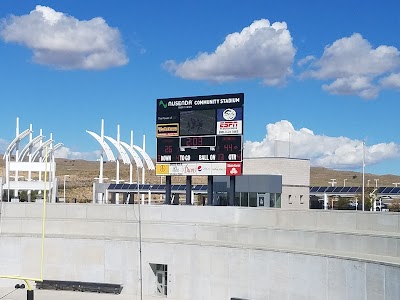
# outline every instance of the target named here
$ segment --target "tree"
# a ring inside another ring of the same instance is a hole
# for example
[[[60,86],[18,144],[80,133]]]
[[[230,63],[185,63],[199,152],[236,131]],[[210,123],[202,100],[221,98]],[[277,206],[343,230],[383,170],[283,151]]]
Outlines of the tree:
[[[376,191],[374,187],[364,187],[364,209],[365,211],[369,211],[371,208],[373,204],[373,200],[375,199],[377,191]],[[356,195],[356,198],[361,200],[358,201],[358,210],[362,210],[362,195],[358,194],[360,195]]]
[[[350,202],[349,198],[345,197],[343,197],[339,196],[337,202],[336,201],[336,206],[338,210],[344,210],[349,209],[350,203]]]
[[[389,210],[392,212],[400,212],[400,199],[393,199],[391,205],[389,206]]]

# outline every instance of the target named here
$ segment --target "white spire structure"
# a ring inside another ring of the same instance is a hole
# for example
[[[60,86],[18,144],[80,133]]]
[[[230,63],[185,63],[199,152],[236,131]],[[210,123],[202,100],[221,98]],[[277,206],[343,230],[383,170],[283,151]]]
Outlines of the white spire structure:
[[[129,181],[133,184],[133,163],[135,163],[137,168],[137,173],[140,168],[145,169],[144,161],[149,170],[154,170],[155,166],[151,158],[145,151],[145,135],[143,138],[143,149],[133,144],[133,131],[131,131],[131,138],[130,145],[121,140],[120,135],[120,125],[117,125],[117,139],[104,135],[104,120],[102,120],[101,135],[100,136],[93,132],[86,130],[87,134],[88,133],[98,141],[102,148],[100,160],[100,173],[98,185],[94,184],[93,189],[94,187],[93,193],[94,203],[97,203],[96,199],[101,199],[106,192],[105,199],[108,199],[107,187],[101,186],[99,185],[103,183],[103,154],[105,153],[109,161],[116,161],[116,184],[120,183],[120,163],[119,159],[121,159],[124,164],[130,164],[130,176]],[[110,142],[118,151],[118,158],[117,160],[107,142]],[[145,183],[144,173],[144,169],[142,172],[142,182]],[[119,203],[118,195],[116,195],[116,203]],[[144,201],[143,196],[141,201]]]
[[[30,124],[29,129],[21,132],[20,131],[19,117],[16,120],[16,136],[6,149],[3,159],[6,161],[6,181],[1,188],[6,188],[8,191],[8,200],[10,200],[10,190],[14,190],[14,199],[10,201],[19,201],[19,190],[27,191],[28,201],[31,201],[31,191],[33,190],[38,191],[40,196],[42,190],[45,189],[49,191],[49,195],[51,195],[51,201],[55,202],[57,190],[57,183],[55,175],[55,165],[54,152],[59,146],[53,146],[52,134],[50,140],[43,143],[43,139],[44,137],[41,129],[39,136],[33,138],[33,133],[32,124]],[[50,157],[49,163],[50,173],[43,162],[42,152],[43,148],[48,146],[50,147],[49,157]],[[27,180],[19,181],[19,172],[27,172],[28,174]],[[48,182],[43,182],[41,178],[43,172],[49,173],[49,178]],[[20,144],[24,138],[29,137],[29,139],[26,145],[20,151]],[[38,174],[39,180],[32,181],[32,172],[37,172]],[[15,180],[10,180],[12,176]],[[10,175],[14,172],[13,176]],[[15,156],[13,154],[15,150]]]
[[[114,155],[111,149],[108,144],[104,141],[104,120],[102,120],[101,127],[101,136],[100,136],[95,133],[91,131],[86,130],[86,132],[96,139],[98,141],[102,148],[102,150],[100,158],[100,166],[99,183],[103,183],[103,172],[104,154],[105,152],[108,161],[113,162],[116,160]]]
[[[101,134],[100,136],[97,134],[91,131],[86,130],[86,132],[96,139],[96,140],[100,145],[102,150],[101,153],[99,161],[100,161],[100,168],[98,182],[100,184],[102,184],[104,179],[103,175],[104,153],[105,153],[108,160],[108,161],[113,162],[116,160],[114,155],[111,149],[108,144],[104,141],[104,119],[102,119],[101,122]],[[101,193],[97,193],[99,194],[92,196],[94,197],[93,202],[95,203],[97,202],[102,203],[103,201],[102,196],[104,195]]]
[[[128,151],[131,157],[135,163],[137,167],[138,168],[142,168],[144,167],[141,159],[138,154],[137,154],[133,148],[132,131],[131,132],[131,145],[128,144],[122,141],[120,141],[121,145]],[[131,162],[130,167],[130,183],[133,183],[133,165]]]
[[[130,164],[131,166],[131,160],[130,160],[128,155],[125,150],[122,146],[120,142],[120,125],[117,125],[117,140],[114,139],[108,136],[104,137],[114,145],[118,152],[120,157],[121,157],[124,164]],[[120,162],[118,158],[116,161],[116,184],[120,184]],[[119,195],[117,192],[116,197],[116,204],[119,204]]]

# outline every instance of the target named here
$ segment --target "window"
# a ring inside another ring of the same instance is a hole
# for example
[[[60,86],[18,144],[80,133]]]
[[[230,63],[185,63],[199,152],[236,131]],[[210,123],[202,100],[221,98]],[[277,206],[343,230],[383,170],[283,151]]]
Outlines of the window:
[[[304,204],[304,202],[303,195],[300,195],[300,204]]]
[[[291,204],[292,204],[292,195],[288,195],[288,203]]]
[[[234,205],[235,206],[240,206],[240,194],[239,192],[235,192]]]
[[[281,208],[281,193],[276,193],[276,200],[275,204],[276,206],[274,207],[278,208]]]
[[[276,195],[275,193],[271,193],[270,196],[270,201],[269,206],[272,207],[276,207],[276,199],[275,195]]]
[[[252,207],[257,207],[257,193],[255,192],[249,192],[249,205],[247,206]]]
[[[248,207],[248,195],[247,191],[245,194],[245,192],[241,192],[240,201],[240,206],[247,207]]]
[[[167,265],[161,264],[150,264],[151,267],[155,275],[156,285],[156,294],[160,296],[167,296],[167,289],[168,269]]]

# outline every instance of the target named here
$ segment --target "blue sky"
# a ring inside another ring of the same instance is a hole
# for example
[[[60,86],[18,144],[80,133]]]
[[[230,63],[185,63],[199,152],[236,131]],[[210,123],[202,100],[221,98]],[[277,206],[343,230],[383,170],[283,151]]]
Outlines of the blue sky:
[[[398,34],[400,28],[399,5],[396,1],[385,1],[385,5],[372,1],[278,1],[160,1],[29,1],[2,0],[0,6],[0,78],[1,86],[0,151],[4,150],[15,135],[15,118],[19,117],[21,131],[33,124],[34,136],[42,129],[48,139],[51,132],[55,141],[64,143],[64,147],[56,154],[60,157],[95,160],[100,146],[85,130],[100,133],[101,118],[105,121],[105,135],[116,137],[118,123],[121,129],[121,139],[129,143],[130,131],[134,130],[135,144],[142,145],[142,136],[147,135],[146,151],[155,158],[155,111],[157,98],[179,97],[243,92],[245,96],[244,124],[245,156],[288,155],[290,138],[290,156],[311,159],[312,165],[337,169],[362,170],[362,140],[366,142],[366,171],[378,174],[400,174],[400,138],[397,132],[400,89],[400,42]]]

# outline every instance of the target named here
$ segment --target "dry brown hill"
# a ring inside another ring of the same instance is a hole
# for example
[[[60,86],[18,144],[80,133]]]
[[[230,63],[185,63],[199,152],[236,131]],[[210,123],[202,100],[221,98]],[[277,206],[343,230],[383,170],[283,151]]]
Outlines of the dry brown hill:
[[[92,186],[95,178],[99,176],[99,162],[93,161],[78,160],[56,159],[57,166],[56,175],[59,181],[59,197],[63,197],[63,191],[64,175],[68,175],[66,178],[66,197],[69,202],[75,198],[80,202],[88,202],[92,200]],[[311,167],[310,180],[312,186],[328,186],[331,179],[336,179],[338,187],[343,185],[346,178],[346,186],[362,186],[362,175],[360,172],[344,171],[339,171],[318,167]],[[378,179],[378,186],[393,186],[394,183],[400,183],[400,176],[392,175],[377,175],[365,173],[365,183],[367,186],[369,180],[369,186],[375,186],[375,179]],[[104,176],[110,182],[116,178],[116,162],[106,162],[104,165]],[[155,172],[146,170],[145,178],[147,183],[158,183],[166,179],[155,176]],[[129,166],[120,163],[120,179],[129,182]],[[193,179],[193,184],[206,184],[207,180],[206,177],[195,176]],[[181,183],[185,183],[185,177],[181,176],[175,176],[171,178],[174,184]],[[4,161],[0,159],[0,175],[4,174]],[[134,174],[133,181],[137,181],[136,168]],[[139,178],[141,182],[141,172]]]

